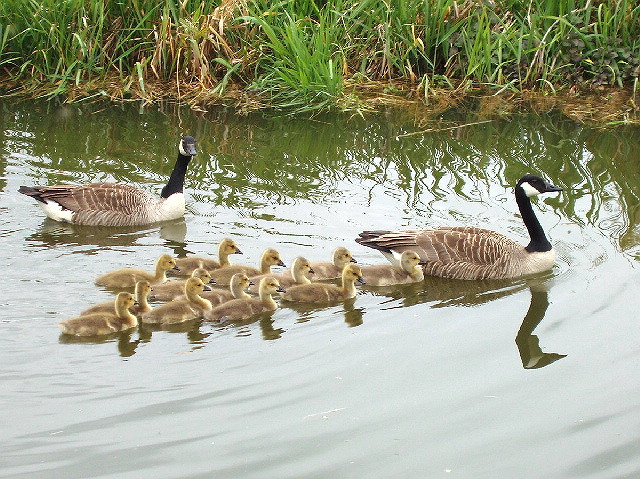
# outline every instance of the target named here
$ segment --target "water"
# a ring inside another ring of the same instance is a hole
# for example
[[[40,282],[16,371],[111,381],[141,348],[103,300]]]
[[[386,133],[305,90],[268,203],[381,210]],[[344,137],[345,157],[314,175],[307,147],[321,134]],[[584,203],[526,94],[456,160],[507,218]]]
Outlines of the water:
[[[75,105],[0,102],[0,254],[4,259],[0,318],[1,477],[326,478],[619,478],[640,476],[640,396],[637,298],[640,294],[637,266],[640,258],[640,142],[637,127],[597,131],[556,116],[519,116],[461,128],[397,137],[428,128],[414,112],[365,118],[322,117],[311,120],[235,116],[223,110],[208,114],[158,107]],[[334,306],[285,308],[235,326],[189,325],[164,330],[144,329],[100,340],[71,340],[60,336],[55,323],[112,296],[91,283],[100,273],[124,266],[150,267],[158,254],[213,254],[221,238],[233,237],[244,251],[243,262],[256,263],[263,248],[275,246],[288,264],[298,255],[325,261],[335,246],[346,245],[362,265],[386,262],[380,254],[353,242],[360,230],[467,224],[491,228],[524,242],[526,233],[513,200],[512,184],[526,172],[539,172],[566,190],[561,195],[541,197],[533,207],[559,254],[555,270],[531,278],[488,282],[458,282],[429,277],[424,284],[390,288],[363,288],[356,299]],[[118,179],[158,192],[172,168],[177,140],[183,132],[197,136],[200,153],[190,166],[186,184],[188,211],[184,219],[160,225],[122,229],[71,226],[48,221],[36,204],[16,191],[20,185]],[[469,114],[446,112],[435,127],[486,119]]]

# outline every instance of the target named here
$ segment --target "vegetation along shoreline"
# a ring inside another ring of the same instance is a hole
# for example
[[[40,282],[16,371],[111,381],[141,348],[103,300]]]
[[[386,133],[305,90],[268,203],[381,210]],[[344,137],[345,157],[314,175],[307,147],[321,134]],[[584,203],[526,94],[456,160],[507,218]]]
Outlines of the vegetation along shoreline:
[[[536,0],[408,0],[400,2],[377,0],[286,0],[276,3],[265,0],[203,0],[114,2],[103,0],[6,0],[0,3],[0,91],[1,95],[57,97],[69,102],[102,98],[120,101],[175,101],[202,110],[218,104],[231,105],[241,113],[257,110],[310,114],[332,110],[360,113],[386,106],[416,106],[435,113],[475,98],[490,115],[503,115],[523,106],[540,110],[557,109],[578,121],[599,124],[640,123],[640,4],[633,0],[589,0],[585,2]]]

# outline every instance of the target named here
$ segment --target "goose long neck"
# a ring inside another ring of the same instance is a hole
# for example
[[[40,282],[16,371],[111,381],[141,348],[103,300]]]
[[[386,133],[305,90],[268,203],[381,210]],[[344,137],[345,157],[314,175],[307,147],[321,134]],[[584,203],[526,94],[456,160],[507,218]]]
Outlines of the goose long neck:
[[[162,190],[161,195],[162,198],[167,198],[175,193],[182,193],[183,191],[184,180],[188,165],[192,157],[183,155],[179,153],[173,170],[167,183]]]
[[[229,260],[230,253],[227,252],[225,247],[221,244],[219,247],[218,251],[219,263],[221,267],[228,266],[232,265],[231,264]]]
[[[115,305],[116,316],[120,319],[130,324],[137,325],[137,317],[130,312],[125,303],[122,303],[117,301]]]
[[[243,286],[241,283],[234,283],[236,282],[232,283],[230,288],[233,296],[238,299],[239,298],[247,298],[251,297],[249,294],[244,291]]]
[[[345,294],[349,297],[349,296],[353,296],[356,294],[355,281],[356,280],[351,279],[347,279],[345,274],[343,272],[342,279],[342,289]]]
[[[291,275],[293,279],[296,284],[309,284],[312,282],[307,277],[303,269],[295,264],[292,267],[291,271]]]
[[[155,269],[154,282],[163,283],[167,280],[166,271],[160,263],[159,261],[156,265]]]
[[[145,291],[136,291],[136,301],[139,303],[138,310],[141,313],[148,312],[152,309],[148,302],[148,297]]]
[[[534,212],[529,198],[521,187],[517,186],[515,191],[516,201],[523,221],[528,231],[531,240],[525,249],[529,252],[543,252],[552,250],[552,246],[546,237],[545,233]]]
[[[267,274],[271,272],[271,265],[269,262],[268,255],[264,254],[261,259],[260,270],[261,270],[261,274]]]

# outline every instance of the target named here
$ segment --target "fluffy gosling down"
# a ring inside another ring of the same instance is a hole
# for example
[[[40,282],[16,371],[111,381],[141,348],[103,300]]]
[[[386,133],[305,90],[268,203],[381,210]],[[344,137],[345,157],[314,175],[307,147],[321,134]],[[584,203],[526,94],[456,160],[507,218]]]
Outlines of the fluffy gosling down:
[[[186,276],[190,276],[196,268],[203,268],[210,271],[231,265],[229,258],[230,254],[243,254],[233,239],[225,238],[220,243],[218,247],[218,260],[212,259],[214,258],[193,256],[184,258],[180,258],[176,259],[177,265],[180,269],[180,275]]]
[[[145,280],[136,282],[134,297],[135,295],[135,304],[129,307],[129,311],[138,317],[147,312],[151,311],[151,307],[148,302],[148,297],[151,291],[151,286],[149,282]],[[114,310],[114,301],[107,301],[91,306],[80,313],[81,316],[98,312],[109,312]]]
[[[206,291],[201,294],[201,297],[210,301],[213,307],[231,300],[241,298],[248,298],[252,297],[246,292],[246,289],[254,284],[244,273],[237,273],[232,276],[229,287],[228,289],[211,289],[211,291]],[[184,299],[180,297],[176,299]]]
[[[189,162],[196,153],[196,141],[192,136],[184,136],[178,146],[178,156],[169,180],[158,197],[132,185],[112,183],[94,183],[81,185],[21,186],[19,192],[35,199],[49,218],[58,221],[84,225],[123,226],[143,225],[180,218],[185,213],[185,198],[183,192],[184,179]]]
[[[170,301],[177,298],[179,296],[184,294],[185,285],[187,280],[174,280],[152,286],[151,291],[150,299],[154,301]],[[192,272],[191,277],[199,278],[204,284],[215,284],[215,280],[212,279],[209,270],[202,268],[197,268]]]
[[[217,269],[217,270],[212,271],[212,277],[218,285],[228,285],[232,276],[237,273],[245,273],[248,277],[271,273],[271,266],[286,266],[282,260],[279,252],[274,249],[270,248],[265,250],[261,256],[259,269],[254,267],[243,265],[234,265]]]
[[[402,253],[400,260],[400,266],[388,265],[380,265],[366,266],[361,268],[363,276],[368,286],[386,286],[419,282],[424,280],[424,272],[422,268],[423,262],[418,254],[411,250],[407,250]]]
[[[307,284],[311,283],[308,275],[314,275],[314,270],[311,266],[309,261],[301,256],[294,259],[291,270],[276,274],[267,274],[250,277],[250,280],[255,284],[249,288],[249,292],[257,295],[259,282],[266,276],[270,276],[278,280],[280,284],[280,286],[286,289],[297,284]]]
[[[107,273],[100,276],[95,280],[95,285],[113,288],[134,288],[138,281],[146,280],[152,285],[160,283],[164,283],[167,279],[166,272],[172,269],[177,269],[176,263],[174,258],[167,254],[163,254],[156,260],[154,274],[141,269],[133,268],[124,268]]]
[[[287,292],[281,295],[281,299],[285,301],[313,303],[322,303],[339,301],[355,297],[357,293],[355,283],[365,284],[362,274],[361,268],[355,264],[349,263],[343,268],[342,277],[342,286],[337,286],[332,284],[320,283],[315,283],[291,286]]]
[[[63,334],[78,336],[94,336],[105,335],[126,330],[137,326],[138,322],[137,317],[130,312],[129,308],[135,304],[134,296],[130,293],[126,292],[120,292],[116,297],[113,303],[113,310],[109,312],[98,312],[67,319],[57,324]]]
[[[177,324],[196,319],[202,317],[203,312],[211,310],[211,303],[207,300],[202,298],[200,294],[208,288],[199,278],[192,277],[185,281],[184,292],[187,299],[170,301],[155,308],[151,311],[142,315],[142,322],[146,324]]]
[[[273,294],[286,292],[281,286],[276,278],[266,277],[260,281],[259,290],[259,298],[243,298],[231,300],[213,308],[212,310],[205,313],[204,319],[208,321],[214,321],[218,322],[227,321],[240,321],[248,318],[254,315],[267,311],[272,311],[276,310],[278,305],[272,297]]]

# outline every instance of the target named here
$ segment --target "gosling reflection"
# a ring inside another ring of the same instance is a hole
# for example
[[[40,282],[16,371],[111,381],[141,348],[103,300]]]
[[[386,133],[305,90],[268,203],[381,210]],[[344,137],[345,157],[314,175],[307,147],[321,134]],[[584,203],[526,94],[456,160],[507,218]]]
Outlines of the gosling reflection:
[[[227,329],[233,329],[237,331],[235,336],[242,337],[247,337],[252,335],[254,328],[251,326],[257,323],[260,329],[261,333],[263,339],[268,341],[280,339],[285,331],[283,328],[278,328],[274,327],[275,320],[272,318],[277,311],[266,311],[241,320],[228,321],[221,325],[214,325],[216,330]],[[213,323],[206,323],[210,325]]]
[[[334,302],[329,305],[332,307],[343,307],[337,311],[333,314],[343,314],[345,324],[349,327],[355,327],[363,324],[363,316],[365,309],[354,307],[358,299],[357,296],[352,298],[344,300],[341,302]],[[299,303],[287,302],[284,306],[298,314],[297,322],[302,323],[311,321],[320,313],[326,312],[328,305],[319,305],[311,303]]]
[[[125,358],[133,356],[136,352],[138,346],[143,341],[141,338],[133,339],[133,330],[102,336],[89,336],[91,337],[73,336],[62,333],[59,337],[59,344],[99,344],[116,343],[118,353],[121,357]]]
[[[549,305],[547,290],[538,290],[538,288],[530,287],[531,297],[531,303],[520,328],[516,336],[515,341],[519,351],[523,367],[526,369],[537,369],[548,365],[567,356],[563,354],[543,352],[539,345],[539,337],[532,333],[544,317]]]

